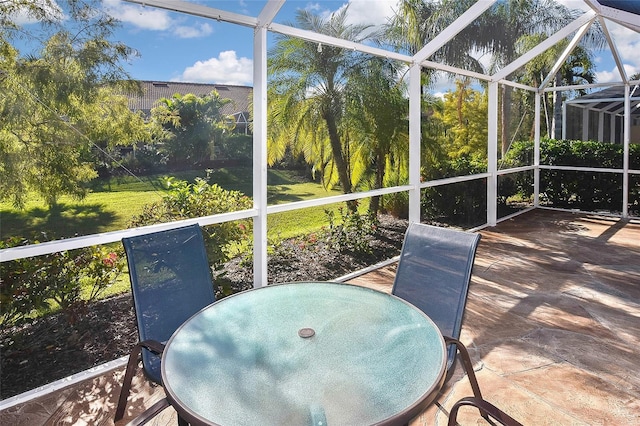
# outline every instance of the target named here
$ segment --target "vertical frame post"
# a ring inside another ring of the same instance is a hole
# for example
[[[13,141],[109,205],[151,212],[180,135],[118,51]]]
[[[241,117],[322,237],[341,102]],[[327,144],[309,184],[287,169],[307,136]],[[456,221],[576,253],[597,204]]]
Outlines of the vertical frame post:
[[[253,255],[254,287],[261,287],[267,285],[268,274],[267,269],[267,28],[259,27],[254,30],[253,69],[253,79],[254,83],[253,98],[254,127],[253,140],[253,204],[258,213],[254,220],[253,232],[254,238]]]
[[[409,98],[409,183],[412,187],[409,191],[409,222],[420,222],[421,218],[420,206],[421,196],[420,182],[421,134],[421,65],[414,63],[410,67]]]
[[[497,222],[497,167],[498,145],[498,109],[499,105],[498,98],[498,81],[490,81],[488,87],[488,141],[487,148],[488,168],[487,172],[491,175],[487,179],[487,224],[490,226],[495,226]]]
[[[540,147],[541,125],[541,97],[544,96],[544,92],[538,92],[535,97],[534,140],[534,152],[533,165],[535,166],[534,171],[534,207],[539,207],[540,179]],[[563,135],[565,132],[565,124],[563,119]]]
[[[628,218],[628,207],[629,203],[628,199],[629,195],[629,150],[631,126],[631,110],[630,87],[627,83],[625,87],[624,114],[623,149],[623,186],[622,208],[621,210],[623,218]]]

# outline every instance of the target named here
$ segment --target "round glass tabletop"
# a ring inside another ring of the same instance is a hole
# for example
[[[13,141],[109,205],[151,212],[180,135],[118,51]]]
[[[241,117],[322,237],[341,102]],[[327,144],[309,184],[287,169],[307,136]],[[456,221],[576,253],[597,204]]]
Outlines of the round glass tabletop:
[[[444,341],[435,324],[418,309],[396,297],[363,287],[333,283],[293,283],[268,286],[243,292],[223,299],[205,308],[182,325],[167,343],[162,360],[162,378],[167,396],[178,412],[189,422],[222,425],[348,425],[407,422],[433,400],[444,379],[446,356]]]

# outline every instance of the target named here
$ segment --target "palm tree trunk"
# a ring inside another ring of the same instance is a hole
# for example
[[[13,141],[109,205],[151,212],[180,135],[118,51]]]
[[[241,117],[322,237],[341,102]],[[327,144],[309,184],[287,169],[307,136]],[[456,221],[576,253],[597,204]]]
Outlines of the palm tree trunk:
[[[323,117],[327,125],[329,135],[330,145],[332,149],[333,158],[337,169],[340,183],[345,194],[352,192],[352,189],[347,165],[343,155],[341,142],[333,115],[329,113],[324,113]]]
[[[384,153],[378,150],[376,157],[376,164],[375,185],[375,189],[382,189],[385,170],[385,161],[386,157]],[[371,200],[369,210],[372,214],[377,216],[377,214],[380,208],[380,196],[374,196]]]

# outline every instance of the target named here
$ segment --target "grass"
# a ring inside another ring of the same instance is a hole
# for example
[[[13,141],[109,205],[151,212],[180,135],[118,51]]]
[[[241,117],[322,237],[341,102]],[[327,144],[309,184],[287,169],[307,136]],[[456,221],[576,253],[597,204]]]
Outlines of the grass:
[[[91,184],[91,192],[81,201],[74,200],[69,197],[61,197],[57,208],[49,209],[42,200],[36,197],[30,197],[23,210],[14,209],[8,202],[0,203],[0,217],[2,221],[2,238],[13,236],[40,238],[40,233],[46,233],[49,238],[71,237],[111,231],[127,228],[132,217],[142,212],[144,205],[160,200],[164,192],[162,185],[162,174],[143,178],[123,177],[97,181]],[[327,192],[319,183],[306,181],[294,172],[281,170],[270,170],[268,174],[268,204],[279,204],[337,195],[338,191]],[[339,205],[305,209],[301,221],[301,211],[272,214],[268,219],[270,238],[288,238],[311,232],[315,232],[327,224],[326,208],[337,210]],[[220,169],[212,172],[210,182],[219,184],[223,188],[242,192],[248,196],[252,196],[251,168],[236,168],[234,169]],[[190,171],[173,175],[176,179],[192,181],[197,177],[205,177],[205,172]]]

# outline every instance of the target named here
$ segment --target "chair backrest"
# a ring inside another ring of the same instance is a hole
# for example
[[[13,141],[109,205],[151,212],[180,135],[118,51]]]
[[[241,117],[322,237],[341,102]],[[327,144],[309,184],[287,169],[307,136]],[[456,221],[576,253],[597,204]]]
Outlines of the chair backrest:
[[[411,223],[407,229],[395,278],[392,293],[417,307],[427,314],[438,326],[442,334],[457,339],[460,335],[462,323],[476,250],[481,236],[479,234],[416,223]],[[456,347],[450,346],[448,357],[448,369],[456,357]]]
[[[166,342],[181,324],[201,309],[215,301],[215,296],[210,267],[207,258],[202,232],[198,224],[194,225],[122,239],[126,253],[140,341],[151,340]],[[142,354],[144,371],[151,380],[161,383],[160,357],[143,348]]]

